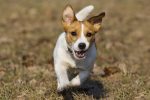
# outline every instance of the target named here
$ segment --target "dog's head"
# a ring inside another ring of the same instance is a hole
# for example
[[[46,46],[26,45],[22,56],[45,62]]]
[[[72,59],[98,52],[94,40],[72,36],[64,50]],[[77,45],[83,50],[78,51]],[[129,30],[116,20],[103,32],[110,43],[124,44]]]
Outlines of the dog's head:
[[[95,34],[100,30],[101,26],[102,19],[105,15],[105,13],[104,12],[99,14],[99,15],[92,17],[87,20],[83,21],[78,21],[72,8],[69,4],[64,10],[63,15],[62,21],[64,29],[66,33],[66,40],[68,44],[69,47],[73,53],[74,57],[77,59],[84,59],[86,56],[86,52],[90,46],[95,40]]]

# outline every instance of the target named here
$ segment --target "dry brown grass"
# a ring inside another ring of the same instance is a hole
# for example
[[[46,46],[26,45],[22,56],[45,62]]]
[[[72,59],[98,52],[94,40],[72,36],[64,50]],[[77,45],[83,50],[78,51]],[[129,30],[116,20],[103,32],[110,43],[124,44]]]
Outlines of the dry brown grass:
[[[122,1],[114,0],[110,1],[102,0],[83,0],[85,1],[77,0],[68,1],[56,0],[55,1],[49,0],[0,0],[0,100],[7,100],[14,99],[23,100],[27,99],[32,100],[49,99],[47,100],[63,99],[63,96],[57,95],[56,90],[56,80],[52,64],[52,53],[54,46],[56,40],[58,36],[63,30],[61,24],[61,17],[62,11],[64,7],[68,2],[72,4],[75,10],[77,11],[87,5],[92,4],[96,7],[92,15],[96,14],[105,10],[106,16],[103,22],[103,30],[97,34],[97,40],[96,40],[98,49],[97,66],[95,68],[90,80],[81,88],[70,90],[71,94],[75,100],[89,100],[97,98],[107,100],[150,100],[150,69],[149,71],[150,63],[150,20],[149,5],[150,1],[138,0],[126,0]],[[119,68],[121,72],[117,72],[112,74],[106,75],[106,77],[102,77],[103,71],[106,67]]]

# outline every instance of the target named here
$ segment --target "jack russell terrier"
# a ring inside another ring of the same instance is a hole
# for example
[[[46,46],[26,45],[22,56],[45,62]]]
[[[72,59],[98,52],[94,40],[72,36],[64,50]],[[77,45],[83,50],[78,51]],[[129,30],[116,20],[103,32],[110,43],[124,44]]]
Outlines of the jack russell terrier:
[[[84,20],[94,8],[92,5],[91,7],[91,5],[84,8],[79,12],[75,15],[75,14],[71,6],[69,5],[67,6],[66,6],[63,12],[62,19],[62,23],[65,32],[61,33],[57,41],[56,45],[54,49],[54,54],[53,52],[55,70],[57,78],[57,91],[60,92],[61,92],[69,87],[79,86],[90,76],[90,72],[92,71],[94,63],[96,59],[96,51],[95,38],[95,34],[100,30],[101,26],[102,19],[105,15],[105,13],[103,12],[96,16],[89,18],[91,19],[85,20]],[[72,80],[69,80],[69,77],[67,72],[69,68],[75,68],[80,70],[79,74],[75,76]]]

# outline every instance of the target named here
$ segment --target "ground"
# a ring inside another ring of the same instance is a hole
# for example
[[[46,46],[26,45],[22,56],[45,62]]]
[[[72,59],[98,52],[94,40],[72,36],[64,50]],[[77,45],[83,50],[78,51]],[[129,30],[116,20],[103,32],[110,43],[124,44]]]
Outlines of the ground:
[[[98,54],[96,64],[89,80],[80,88],[72,89],[69,91],[70,95],[76,100],[90,100],[94,99],[113,100],[150,100],[150,69],[149,71],[150,63],[150,16],[150,7],[149,5],[150,1],[146,0],[113,0],[109,1],[103,0],[72,0],[70,1],[62,0],[5,0],[0,0],[0,99],[3,100],[42,100],[40,99],[54,100],[58,99],[62,100],[65,96],[56,94],[56,79],[53,66],[52,55],[53,49],[58,36],[63,30],[61,23],[62,12],[66,4],[70,3],[76,11],[80,10],[82,8],[87,5],[92,4],[95,6],[95,10],[93,12],[90,16],[97,14],[103,11],[106,11],[106,16],[103,21],[103,25],[102,29],[96,36],[97,50]],[[110,72],[115,69],[119,69],[116,71]]]

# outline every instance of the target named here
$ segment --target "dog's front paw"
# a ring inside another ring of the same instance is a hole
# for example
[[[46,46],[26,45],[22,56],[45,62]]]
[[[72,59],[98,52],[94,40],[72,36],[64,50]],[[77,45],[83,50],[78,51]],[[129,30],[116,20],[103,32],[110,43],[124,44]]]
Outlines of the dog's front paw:
[[[61,87],[57,88],[57,92],[59,95],[63,95],[67,93],[65,92],[67,92],[69,87],[64,87],[66,88],[63,87],[59,88]]]
[[[77,77],[75,78],[73,78],[70,83],[70,86],[73,87],[77,87],[81,85],[80,79]]]
[[[61,94],[62,93],[66,91],[70,86],[70,83],[67,84],[62,86],[58,86],[57,89],[57,93]]]
[[[60,94],[66,89],[62,87],[58,87],[57,89],[57,93]]]

